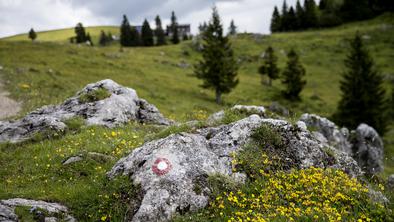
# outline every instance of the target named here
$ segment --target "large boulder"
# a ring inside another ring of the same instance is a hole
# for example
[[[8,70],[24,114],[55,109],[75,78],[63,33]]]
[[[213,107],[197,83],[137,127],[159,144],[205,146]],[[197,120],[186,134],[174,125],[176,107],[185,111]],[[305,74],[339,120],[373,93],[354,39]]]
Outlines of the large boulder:
[[[159,111],[154,105],[150,104],[145,100],[138,97],[137,92],[133,89],[124,87],[111,80],[107,79],[88,85],[80,91],[73,97],[68,99],[62,104],[54,106],[45,106],[37,110],[32,112],[20,120],[0,122],[0,142],[20,142],[31,138],[38,133],[49,132],[61,132],[68,128],[65,122],[69,119],[76,117],[82,117],[87,125],[101,125],[109,127],[113,127],[133,120],[145,123],[150,123],[163,125],[167,125],[170,123]]]
[[[329,145],[347,153],[354,158],[365,173],[370,174],[375,174],[383,171],[383,142],[378,133],[371,127],[365,124],[360,124],[356,130],[349,132],[348,128],[340,128],[334,123],[327,119],[314,114],[303,114],[299,121],[303,121],[314,136],[318,140],[323,144]]]
[[[19,222],[18,217],[15,213],[15,208],[20,206],[25,207],[30,207],[30,213],[39,213],[44,221],[50,220],[72,222],[76,222],[75,218],[69,214],[68,208],[62,205],[57,203],[53,203],[42,201],[33,200],[18,198],[13,198],[15,199],[0,200],[0,222]],[[43,212],[40,210],[45,210],[47,215]]]
[[[165,138],[149,142],[138,148],[127,156],[119,160],[108,174],[109,179],[121,174],[130,176],[133,184],[141,188],[141,202],[132,218],[127,218],[133,222],[148,221],[169,221],[175,214],[190,211],[195,211],[208,205],[210,190],[207,181],[209,175],[221,174],[241,182],[245,176],[232,172],[232,153],[240,151],[251,141],[251,137],[255,130],[265,124],[280,134],[286,145],[284,159],[295,168],[320,167],[331,167],[341,169],[353,176],[361,176],[361,171],[356,162],[344,152],[321,143],[304,127],[295,126],[284,120],[267,119],[257,115],[252,115],[246,118],[230,124],[216,127],[203,128],[193,133],[183,133],[171,135]]]
[[[376,130],[366,124],[360,124],[355,131],[355,138],[353,142],[353,156],[360,166],[366,173],[370,174],[374,174],[379,173],[383,171],[383,161],[384,157],[383,150],[383,142]]]

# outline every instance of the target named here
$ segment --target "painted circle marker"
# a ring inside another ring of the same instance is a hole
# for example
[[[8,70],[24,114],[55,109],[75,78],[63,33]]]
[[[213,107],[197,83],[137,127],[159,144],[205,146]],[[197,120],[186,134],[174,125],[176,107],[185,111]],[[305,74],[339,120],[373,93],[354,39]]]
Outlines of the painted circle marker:
[[[167,174],[172,168],[172,166],[169,160],[165,158],[157,158],[152,166],[152,170],[156,175],[161,176]]]

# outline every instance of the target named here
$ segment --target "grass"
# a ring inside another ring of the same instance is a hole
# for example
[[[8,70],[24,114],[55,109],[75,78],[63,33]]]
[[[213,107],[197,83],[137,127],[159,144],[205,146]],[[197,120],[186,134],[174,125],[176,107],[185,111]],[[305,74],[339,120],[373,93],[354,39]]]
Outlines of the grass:
[[[193,41],[187,41],[177,45],[146,48],[141,47],[120,49],[116,44],[106,47],[92,47],[69,44],[67,38],[74,34],[72,29],[51,31],[38,34],[38,41],[33,43],[24,35],[0,39],[0,65],[4,67],[0,72],[0,77],[13,98],[24,103],[20,116],[44,105],[61,103],[87,84],[109,78],[125,86],[134,88],[142,98],[157,106],[165,116],[178,121],[198,120],[203,122],[210,113],[239,104],[269,106],[273,101],[277,101],[291,110],[293,120],[305,111],[328,117],[332,115],[340,98],[339,83],[347,48],[347,40],[358,31],[370,38],[365,41],[378,66],[385,77],[385,85],[388,90],[394,79],[394,38],[394,14],[387,14],[374,20],[354,23],[330,29],[290,33],[281,33],[268,36],[241,34],[231,39],[241,66],[239,73],[240,83],[232,93],[224,96],[225,105],[216,105],[214,93],[199,87],[201,82],[193,76],[193,68],[180,68],[179,63],[195,64],[200,55],[193,49]],[[116,221],[122,214],[134,210],[124,208],[130,200],[130,196],[138,196],[138,188],[131,186],[127,178],[121,178],[113,182],[107,181],[105,174],[117,160],[97,161],[87,157],[89,152],[103,153],[119,159],[146,141],[185,131],[190,132],[204,124],[200,121],[195,127],[185,124],[163,130],[149,125],[129,124],[123,127],[112,129],[97,127],[84,127],[81,120],[71,119],[67,123],[71,133],[48,138],[45,134],[33,141],[15,145],[7,144],[0,144],[0,167],[7,170],[0,170],[0,199],[21,197],[60,202],[70,208],[73,214],[81,221]],[[257,69],[261,61],[260,56],[270,44],[276,49],[279,59],[279,65],[283,68],[286,62],[285,53],[294,47],[299,53],[307,71],[306,79],[307,83],[305,90],[301,93],[302,101],[295,103],[284,100],[281,95],[282,86],[279,81],[274,81],[272,87],[263,86]],[[394,173],[394,124],[390,124],[390,129],[384,138],[385,144],[385,171],[382,177]],[[67,166],[61,164],[66,158],[80,154],[84,155],[84,160]],[[243,113],[233,113],[227,110],[222,123],[227,123],[243,117]],[[105,98],[105,92],[99,95],[87,96],[85,101]],[[96,27],[95,30],[88,28],[95,42],[101,27]],[[260,135],[274,138],[267,129],[260,129]],[[115,35],[118,28],[108,27]]]
[[[99,88],[88,92],[84,92],[84,93],[80,95],[79,100],[79,102],[84,103],[88,103],[97,101],[102,100],[111,96],[111,94],[107,89],[103,88]]]

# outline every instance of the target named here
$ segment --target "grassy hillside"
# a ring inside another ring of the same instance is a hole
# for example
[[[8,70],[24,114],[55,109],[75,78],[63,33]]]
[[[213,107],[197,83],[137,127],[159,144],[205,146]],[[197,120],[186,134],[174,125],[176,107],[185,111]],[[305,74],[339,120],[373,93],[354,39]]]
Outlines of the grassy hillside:
[[[60,103],[87,84],[109,78],[123,85],[136,89],[139,95],[157,106],[161,112],[168,117],[180,121],[192,119],[204,119],[208,114],[234,104],[269,105],[275,100],[291,109],[294,118],[304,112],[310,112],[330,117],[333,113],[340,98],[339,83],[347,48],[347,40],[353,37],[357,30],[362,34],[366,44],[385,78],[387,90],[394,79],[394,14],[387,14],[374,20],[349,24],[332,29],[291,33],[283,33],[266,36],[247,34],[241,34],[231,40],[240,63],[239,77],[240,83],[234,91],[224,97],[225,104],[221,106],[215,104],[213,92],[199,87],[200,81],[193,77],[193,64],[199,59],[199,54],[194,49],[192,40],[176,45],[147,48],[121,48],[116,44],[106,47],[92,47],[67,44],[67,38],[73,35],[73,30],[69,29],[38,33],[38,41],[33,43],[28,40],[25,35],[0,39],[0,65],[4,67],[0,74],[13,98],[24,103],[20,116],[43,105]],[[74,209],[76,214],[82,218],[99,218],[107,213],[115,216],[117,212],[103,212],[115,199],[104,197],[120,189],[116,184],[103,193],[106,188],[100,181],[104,180],[104,173],[111,168],[113,161],[103,163],[90,160],[65,169],[60,164],[65,157],[93,151],[105,153],[119,157],[128,152],[156,133],[157,129],[146,126],[132,125],[113,130],[98,127],[83,129],[60,139],[16,146],[0,145],[0,165],[6,168],[0,172],[0,199],[19,196],[60,201]],[[299,52],[307,71],[307,85],[302,94],[302,102],[294,103],[283,100],[280,91],[282,87],[279,81],[275,81],[272,88],[262,85],[257,69],[261,61],[260,56],[269,44],[275,48],[280,60],[280,66],[284,67],[286,60],[285,54],[293,47]],[[385,136],[386,174],[394,173],[394,124]],[[102,27],[88,28],[92,36],[97,36]],[[117,31],[117,27],[108,27],[114,35]],[[90,207],[92,209],[83,213],[82,210]]]
[[[75,35],[74,28],[66,28],[68,29],[64,29],[45,31],[41,31],[36,30],[37,32],[37,37],[36,41],[43,41],[47,42],[49,41],[64,42],[68,42],[70,37],[76,36]],[[89,32],[91,36],[93,41],[98,41],[99,36],[101,31],[102,30],[106,32],[110,32],[114,35],[118,35],[119,31],[119,27],[113,26],[96,26],[92,27],[87,27],[85,28],[86,32]],[[0,40],[11,41],[31,41],[28,37],[28,33],[23,33],[25,34],[20,34],[8,37],[3,38]]]

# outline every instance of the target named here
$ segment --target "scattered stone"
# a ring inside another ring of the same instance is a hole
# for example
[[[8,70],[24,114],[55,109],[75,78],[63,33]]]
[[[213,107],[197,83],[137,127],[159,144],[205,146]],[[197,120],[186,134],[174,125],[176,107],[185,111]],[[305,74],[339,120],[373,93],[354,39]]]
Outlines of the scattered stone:
[[[0,70],[3,70],[4,69],[3,66],[0,65]]]
[[[160,52],[160,56],[165,56],[166,55],[165,52],[161,51]]]
[[[69,158],[62,162],[64,163],[61,164],[65,165],[68,165],[73,163],[82,161],[83,159],[82,155],[77,155],[79,156],[74,156]]]
[[[111,80],[107,79],[88,85],[83,89],[74,97],[67,99],[63,104],[55,106],[45,106],[37,110],[32,112],[20,120],[0,122],[0,142],[9,142],[13,143],[27,140],[32,138],[39,134],[61,133],[67,129],[65,122],[69,119],[77,117],[82,117],[87,125],[101,125],[109,127],[114,127],[134,120],[143,123],[149,123],[163,125],[169,125],[170,121],[163,117],[163,116],[155,106],[138,97],[136,91],[130,88],[123,87]],[[87,95],[95,95],[99,90],[108,92],[108,97],[101,99],[97,99],[93,96],[88,97],[89,101],[82,100],[81,98]]]
[[[362,39],[366,40],[370,40],[371,38],[372,37],[368,35],[364,35],[363,34]]]
[[[94,152],[88,152],[87,156],[98,162],[106,162],[110,161],[115,160],[115,157],[108,155],[100,153]]]
[[[390,189],[394,189],[394,174],[392,174],[388,177],[387,182],[387,187]]]
[[[186,69],[190,67],[190,64],[184,61],[180,61],[182,62],[178,63],[178,67],[183,68],[181,69]]]
[[[132,218],[126,220],[137,222],[142,221],[169,221],[176,213],[191,211],[195,211],[204,207],[208,204],[210,191],[207,182],[208,175],[221,174],[240,182],[245,181],[245,175],[232,173],[232,153],[240,151],[250,140],[254,130],[265,124],[274,129],[280,133],[286,145],[285,151],[287,160],[295,168],[322,167],[320,168],[330,167],[343,170],[353,177],[361,175],[362,171],[354,160],[346,153],[321,143],[312,136],[305,126],[297,127],[284,120],[266,119],[257,115],[252,115],[246,118],[227,125],[200,129],[193,133],[182,133],[171,135],[165,138],[149,142],[136,149],[129,155],[119,160],[107,175],[110,179],[121,174],[130,176],[133,184],[140,186],[142,191],[141,204],[137,208]],[[196,192],[195,185],[199,185],[197,190],[204,192]],[[331,155],[326,154],[329,150]]]
[[[383,142],[378,133],[371,127],[366,124],[360,124],[355,132],[355,140],[352,147],[354,159],[358,162],[359,166],[368,174],[376,174],[383,171],[383,157],[384,159],[383,150]]]
[[[57,203],[52,203],[41,201],[31,200],[19,198],[13,198],[15,199],[0,200],[0,221],[9,222],[19,222],[18,218],[14,211],[15,211],[15,207],[22,206],[27,207],[31,207],[30,213],[39,214],[43,216],[44,221],[58,221],[57,218],[53,218],[52,216],[45,218],[45,215],[41,213],[36,209],[42,209],[46,211],[51,214],[59,215],[60,214],[64,216],[66,222],[76,222],[76,219],[68,213],[68,208],[64,206]]]
[[[54,217],[46,217],[45,220],[45,222],[58,222],[58,219]]]

